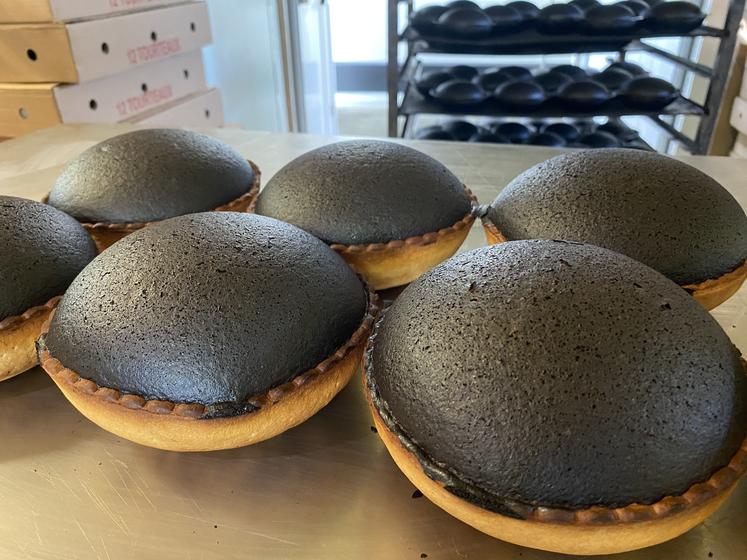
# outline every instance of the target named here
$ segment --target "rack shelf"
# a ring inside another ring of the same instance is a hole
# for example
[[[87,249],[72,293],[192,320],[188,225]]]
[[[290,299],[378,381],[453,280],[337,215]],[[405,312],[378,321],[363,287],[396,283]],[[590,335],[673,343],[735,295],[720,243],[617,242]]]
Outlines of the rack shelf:
[[[409,25],[400,38],[413,44],[413,51],[420,53],[495,55],[522,54],[545,54],[610,52],[619,51],[632,42],[642,39],[673,37],[725,37],[725,30],[702,26],[686,33],[678,34],[648,30],[638,30],[633,33],[622,35],[597,35],[575,34],[550,35],[541,33],[534,29],[529,29],[515,33],[478,40],[463,40],[435,35],[426,35],[419,32]]]
[[[628,129],[630,133],[622,136],[612,134],[617,137],[623,147],[634,147],[641,150],[648,151],[656,151],[647,143],[632,129]],[[595,131],[597,127],[587,120],[585,123],[583,118],[574,122],[573,125],[579,132],[581,136]],[[500,119],[500,122],[519,122],[535,132],[541,132],[541,127],[536,126],[531,120],[523,119],[519,121],[510,119],[506,120]],[[420,131],[425,129],[420,129],[412,134],[408,134],[405,138],[417,138]],[[504,142],[485,142],[496,144],[509,144],[516,145],[518,143]],[[491,129],[491,124],[483,123],[481,127]],[[619,120],[613,117],[608,120],[620,124]],[[521,142],[518,145],[534,145],[529,142]],[[424,128],[434,128],[433,125]],[[571,144],[569,147],[578,147]],[[445,128],[440,127],[442,131]]]
[[[567,106],[555,99],[550,99],[536,108],[520,109],[507,107],[492,99],[475,106],[447,107],[432,99],[425,98],[413,88],[408,88],[398,112],[400,116],[410,116],[420,114],[439,114],[502,117],[528,117],[545,118],[556,117],[589,118],[596,116],[609,116],[614,117],[640,115],[673,115],[684,114],[701,116],[705,114],[704,108],[680,95],[668,105],[662,109],[656,110],[643,110],[628,106],[624,101],[618,98],[614,98],[590,110],[575,109]]]

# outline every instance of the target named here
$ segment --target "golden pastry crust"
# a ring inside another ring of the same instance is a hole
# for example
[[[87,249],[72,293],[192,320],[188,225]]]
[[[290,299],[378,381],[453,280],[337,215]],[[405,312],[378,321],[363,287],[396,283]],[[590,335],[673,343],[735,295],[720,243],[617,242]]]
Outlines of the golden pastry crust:
[[[675,538],[700,523],[715,511],[733,491],[738,479],[747,469],[747,438],[727,466],[715,472],[706,482],[692,485],[683,495],[666,497],[652,504],[633,504],[618,508],[606,508],[597,506],[576,510],[527,506],[522,519],[511,518],[482,508],[449,492],[443,485],[428,477],[417,457],[404,446],[397,435],[389,429],[372,401],[368,386],[366,396],[377,431],[396,464],[413,484],[434,503],[461,521],[491,536],[518,545],[566,554],[591,555],[620,553],[650,546]]]
[[[209,407],[195,403],[178,403],[160,400],[149,400],[139,395],[122,393],[115,388],[102,387],[67,368],[40,343],[39,359],[42,366],[70,402],[85,416],[104,429],[124,438],[146,446],[175,451],[207,451],[239,447],[259,442],[279,434],[303,422],[323,407],[345,386],[359,366],[365,344],[379,310],[379,299],[369,290],[367,311],[359,327],[345,344],[315,367],[297,376],[290,381],[263,394],[250,397],[244,402],[253,407],[253,411],[233,416],[210,418]],[[42,335],[47,333],[52,316],[45,325]]]
[[[35,347],[35,343],[41,333],[44,324],[59,301],[60,295],[51,299],[43,305],[30,308],[20,315],[8,317],[0,321],[0,381],[11,378],[32,368],[38,364]]]
[[[100,253],[124,237],[155,222],[112,223],[108,222],[80,222],[93,239]],[[239,212],[253,212],[261,182],[261,172],[254,162],[247,160],[253,171],[254,179],[247,192],[233,200],[214,209],[214,211]],[[48,203],[48,195],[42,201]]]
[[[375,243],[355,245],[331,244],[331,248],[341,255],[351,267],[364,277],[374,289],[380,290],[408,284],[433,267],[452,256],[464,242],[474,221],[477,201],[473,193],[465,186],[465,190],[470,199],[472,207],[466,215],[450,226],[431,232],[401,240],[394,240],[384,243]]]
[[[500,243],[507,242],[508,240],[498,229],[492,222],[484,218],[482,222],[487,241],[489,245],[492,245]]]
[[[747,260],[737,268],[715,279],[710,279],[698,284],[692,284],[681,286],[686,290],[704,307],[709,310],[713,309],[728,299],[737,292],[747,278]]]
[[[728,299],[736,293],[747,278],[747,260],[737,268],[717,278],[707,280],[698,284],[689,284],[680,286],[687,291],[707,310],[713,309]],[[483,217],[483,228],[489,245],[510,241],[500,231],[495,224]]]

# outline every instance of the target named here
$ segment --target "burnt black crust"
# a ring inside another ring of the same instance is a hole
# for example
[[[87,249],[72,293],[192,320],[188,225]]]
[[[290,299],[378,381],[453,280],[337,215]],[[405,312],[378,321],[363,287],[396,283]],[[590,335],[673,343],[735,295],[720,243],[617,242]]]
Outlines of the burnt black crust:
[[[257,200],[256,212],[294,224],[328,243],[348,245],[386,242],[421,235],[451,226],[470,212],[471,202],[461,182],[444,166],[433,158],[411,148],[390,142],[357,140],[331,144],[306,153],[286,165],[266,185]]]
[[[186,214],[211,210],[223,205],[247,193],[254,182],[254,172],[245,159],[230,146],[214,138],[195,132],[173,129],[146,129],[123,134],[104,141],[90,148],[69,163],[58,178],[49,195],[49,204],[66,212],[82,222],[135,223],[155,221]]]
[[[412,283],[389,309],[372,336],[366,358],[367,383],[374,402],[386,424],[419,459],[427,475],[477,505],[499,513],[521,517],[516,504],[558,508],[621,507],[634,503],[650,504],[668,495],[679,495],[730,462],[747,433],[747,381],[737,351],[712,317],[682,290],[648,267],[621,255],[590,245],[551,241],[519,241],[479,249],[451,259]]]
[[[376,329],[371,335],[365,356],[365,366],[366,383],[372,403],[384,423],[394,434],[405,449],[416,457],[426,475],[433,480],[442,484],[446,490],[459,497],[490,511],[516,519],[523,519],[524,515],[520,513],[527,508],[520,507],[520,502],[497,497],[464,480],[453,470],[444,464],[435,461],[406,434],[393,417],[386,404],[379,396],[372,372],[372,356],[376,335]]]
[[[654,268],[680,285],[693,284],[717,278],[741,265],[747,257],[747,216],[732,195],[712,178],[687,164],[659,154],[625,149],[607,149],[574,152],[549,159],[518,176],[502,191],[490,207],[488,217],[508,239],[565,239],[591,243],[623,253]]]
[[[134,233],[101,254],[72,285],[56,311],[43,345],[66,367],[102,386],[155,399],[179,403],[200,403],[223,416],[246,412],[246,397],[262,394],[314,367],[345,343],[359,326],[366,312],[367,294],[361,282],[339,256],[320,241],[290,225],[268,218],[239,213],[222,212],[190,215],[167,220]]]
[[[23,313],[28,309],[45,303],[52,298],[62,294],[77,275],[96,255],[95,245],[81,225],[69,216],[45,204],[16,197],[0,196],[0,320]]]

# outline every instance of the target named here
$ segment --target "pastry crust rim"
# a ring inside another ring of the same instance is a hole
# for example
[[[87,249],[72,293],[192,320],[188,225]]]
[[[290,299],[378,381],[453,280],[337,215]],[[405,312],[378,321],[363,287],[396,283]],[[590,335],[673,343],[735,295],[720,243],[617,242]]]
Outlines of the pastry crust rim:
[[[186,403],[157,399],[147,399],[139,394],[122,392],[116,388],[104,387],[68,368],[52,355],[44,343],[44,339],[54,316],[54,311],[44,324],[37,346],[40,365],[56,382],[88,397],[94,397],[107,405],[151,413],[160,416],[172,416],[199,420],[212,419],[209,406],[198,403]],[[259,395],[253,395],[235,404],[248,404],[254,407],[252,411],[228,416],[234,418],[240,416],[249,415],[269,405],[276,404],[286,396],[299,391],[311,381],[334,369],[336,365],[346,359],[368,336],[372,329],[381,307],[380,301],[377,295],[369,286],[365,285],[367,293],[367,307],[359,325],[346,342],[314,367],[295,376],[289,381],[274,387]]]
[[[437,242],[444,237],[472,226],[476,218],[477,204],[477,199],[474,194],[466,185],[462,185],[470,201],[470,211],[452,225],[437,230],[399,240],[391,240],[387,242],[378,242],[363,244],[351,244],[329,243],[330,247],[340,255],[357,255],[367,253],[380,253],[388,251],[395,251],[407,247],[413,247],[429,245]]]
[[[698,283],[678,284],[697,299],[701,293],[706,292],[711,293],[723,290],[728,290],[736,283],[741,284],[747,277],[747,259],[735,268],[715,278],[705,280]],[[486,215],[482,219],[482,224],[488,238],[488,242],[492,244],[501,243],[510,241]]]
[[[54,310],[62,297],[61,295],[52,298],[42,305],[34,306],[29,308],[21,314],[17,315],[12,315],[0,320],[0,331],[11,330],[17,327],[23,323],[37,316]]]
[[[533,505],[511,501],[511,510],[517,514],[517,519],[558,525],[577,526],[606,526],[654,521],[674,515],[702,505],[730,490],[747,471],[747,435],[728,464],[712,472],[707,480],[691,484],[682,494],[665,496],[650,504],[633,503],[618,507],[595,505],[574,509]],[[424,476],[448,491],[445,485],[428,475],[420,458],[402,443],[403,439],[416,448],[430,461],[430,457],[401,430],[392,429],[388,421],[384,419],[378,405],[373,398],[376,393],[375,384],[372,380],[371,348],[377,332],[375,328],[364,351],[363,366],[363,382],[367,401],[375,419],[381,423],[399,443],[405,453],[416,461]],[[507,516],[482,507],[463,497],[452,494],[455,498],[480,509],[501,517]],[[474,486],[452,471],[449,474],[466,486]],[[747,376],[747,362],[740,357],[743,371]]]
[[[245,207],[249,213],[253,212],[261,182],[261,172],[258,166],[252,160],[246,160],[253,172],[253,179],[248,191],[240,196],[232,200],[227,203],[208,211],[240,211]],[[101,230],[113,232],[131,233],[148,226],[163,220],[155,220],[143,222],[114,222],[98,221],[94,222],[78,221],[88,232],[93,234]],[[49,193],[43,197],[42,202],[48,205]]]

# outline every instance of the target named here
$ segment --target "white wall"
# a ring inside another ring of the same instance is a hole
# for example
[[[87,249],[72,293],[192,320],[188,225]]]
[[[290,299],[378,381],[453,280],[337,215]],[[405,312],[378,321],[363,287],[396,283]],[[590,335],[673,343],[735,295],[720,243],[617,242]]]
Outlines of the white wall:
[[[387,0],[327,0],[330,7],[333,59],[334,63],[359,62],[368,63],[385,62],[387,55],[386,35],[387,25]],[[415,0],[415,10],[429,5],[445,3],[449,0]],[[475,0],[478,4],[484,7],[499,3],[506,3],[510,0]],[[553,3],[553,0],[532,0],[540,7]],[[403,14],[405,5],[400,5]],[[606,3],[614,0],[601,0]]]
[[[275,0],[207,0],[214,43],[203,51],[208,84],[220,88],[225,110],[226,124],[236,124],[251,130],[287,131],[287,121],[282,81],[282,65],[278,22]]]
[[[352,62],[385,62],[387,54],[386,36],[387,24],[387,0],[329,0],[333,61],[337,63]]]

